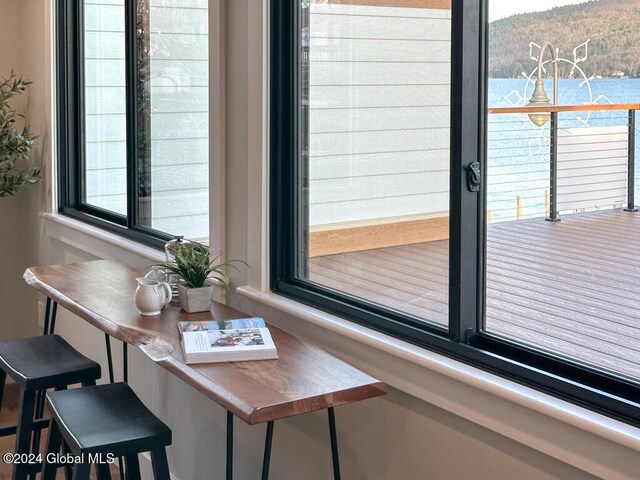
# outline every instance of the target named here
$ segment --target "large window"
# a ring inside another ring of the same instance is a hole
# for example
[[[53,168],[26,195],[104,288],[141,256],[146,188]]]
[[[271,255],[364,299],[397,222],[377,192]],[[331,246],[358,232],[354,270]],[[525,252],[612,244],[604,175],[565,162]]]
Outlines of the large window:
[[[635,288],[624,279],[638,279],[636,261],[621,244],[635,241],[632,232],[640,218],[633,210],[635,182],[635,109],[639,100],[626,98],[595,113],[596,106],[567,97],[566,106],[538,105],[537,111],[523,110],[532,95],[541,46],[565,37],[541,38],[561,31],[562,15],[585,15],[580,1],[566,0],[567,9],[526,15],[516,15],[542,8],[535,2],[416,0],[274,0],[272,4],[271,73],[272,287],[275,291],[399,337],[636,424],[640,422],[639,350],[624,337],[638,338],[631,327],[640,312],[640,302],[623,293]],[[579,90],[605,72],[587,72],[579,42],[564,47],[575,64],[560,67],[560,87]],[[540,72],[552,76],[556,62],[547,57]],[[544,81],[553,96],[552,80]]]
[[[59,1],[59,71],[61,186],[61,211],[153,243],[173,235],[202,239],[208,238],[208,20],[206,0],[76,0],[68,2]]]

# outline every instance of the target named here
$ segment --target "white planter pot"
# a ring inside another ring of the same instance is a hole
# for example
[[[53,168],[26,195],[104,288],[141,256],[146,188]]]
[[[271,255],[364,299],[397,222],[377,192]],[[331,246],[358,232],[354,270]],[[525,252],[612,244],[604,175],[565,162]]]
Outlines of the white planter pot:
[[[213,286],[209,286],[198,288],[188,288],[180,283],[178,286],[178,290],[180,305],[183,310],[189,313],[203,312],[210,310],[212,302],[214,288]]]

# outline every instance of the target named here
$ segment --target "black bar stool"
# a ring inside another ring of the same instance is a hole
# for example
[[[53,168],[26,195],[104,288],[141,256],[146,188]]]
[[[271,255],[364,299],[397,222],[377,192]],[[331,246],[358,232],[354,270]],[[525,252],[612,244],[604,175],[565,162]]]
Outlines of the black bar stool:
[[[145,406],[126,383],[114,383],[77,389],[47,393],[47,403],[52,415],[47,444],[47,451],[42,480],[54,480],[58,469],[61,465],[54,462],[50,463],[52,455],[59,452],[62,438],[66,442],[73,457],[80,458],[81,462],[74,464],[73,480],[88,480],[92,463],[96,465],[98,480],[110,479],[108,462],[119,457],[125,457],[127,480],[140,480],[138,453],[150,452],[155,480],[170,480],[165,447],[171,444],[171,430],[152,413]]]
[[[36,453],[39,447],[34,440],[39,437],[40,430],[48,425],[48,418],[34,418],[34,412],[40,417],[43,411],[35,412],[37,394],[51,388],[62,390],[73,384],[93,385],[101,375],[100,365],[82,355],[57,334],[40,336],[3,342],[0,342],[0,408],[7,374],[13,378],[20,387],[20,404],[17,424],[0,428],[0,436],[16,434],[15,452],[23,454]],[[15,463],[13,469],[13,480],[23,479],[39,470],[41,465],[34,464]],[[30,450],[29,445],[33,432],[34,442]]]

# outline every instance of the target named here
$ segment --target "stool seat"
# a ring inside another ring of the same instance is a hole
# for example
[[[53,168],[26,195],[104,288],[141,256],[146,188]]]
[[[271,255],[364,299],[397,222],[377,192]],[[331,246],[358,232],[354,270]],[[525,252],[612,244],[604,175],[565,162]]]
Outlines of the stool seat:
[[[159,449],[171,444],[171,430],[152,413],[145,406],[126,383],[115,383],[47,393],[47,402],[53,419],[59,428],[62,435],[74,454],[85,453],[109,453],[120,456]]]
[[[87,358],[78,352],[59,335],[44,335],[29,338],[0,342],[0,368],[8,374],[26,391],[36,391],[84,382],[88,379],[96,379],[100,378],[101,373],[99,364]]]

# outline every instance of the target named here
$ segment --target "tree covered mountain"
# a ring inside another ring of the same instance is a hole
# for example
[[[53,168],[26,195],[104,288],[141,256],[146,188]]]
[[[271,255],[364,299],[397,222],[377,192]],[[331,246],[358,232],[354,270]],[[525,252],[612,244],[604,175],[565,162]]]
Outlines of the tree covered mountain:
[[[592,0],[587,3],[557,7],[549,11],[515,15],[510,17],[492,22],[489,26],[489,73],[491,77],[515,77],[524,72],[531,72],[536,65],[529,57],[529,42],[541,45],[550,40],[560,51],[560,56],[569,59],[573,59],[573,49],[588,39],[588,60],[581,65],[588,75],[614,76],[622,74],[630,76],[640,76],[640,0]],[[566,64],[559,63],[561,76],[567,76],[571,67]],[[545,51],[545,59],[549,59],[549,53]]]

